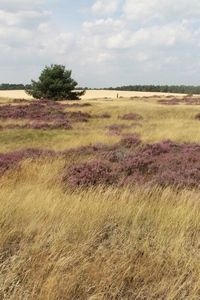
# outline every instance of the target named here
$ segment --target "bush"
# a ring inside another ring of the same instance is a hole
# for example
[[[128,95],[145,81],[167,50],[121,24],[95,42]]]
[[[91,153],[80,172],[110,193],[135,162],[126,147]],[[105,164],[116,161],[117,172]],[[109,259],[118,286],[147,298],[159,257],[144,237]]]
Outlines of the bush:
[[[142,118],[143,117],[136,113],[129,113],[127,114],[122,115],[124,116],[119,116],[120,119],[125,120],[141,120]]]
[[[79,164],[73,166],[68,170],[66,170],[65,175],[64,173],[63,180],[64,182],[68,182],[72,187],[83,186],[89,187],[89,186],[105,184],[112,184],[114,181],[114,176],[112,170],[112,169],[108,163],[101,161],[90,161],[92,162],[87,162]]]
[[[9,119],[26,120],[31,121],[31,123],[22,125],[15,124],[2,126],[1,129],[6,128],[15,128],[46,129],[72,129],[71,122],[86,122],[91,117],[89,113],[78,111],[65,111],[66,106],[57,102],[46,100],[48,101],[33,101],[29,104],[19,105],[4,105],[0,106],[0,119]]]
[[[128,148],[135,147],[141,144],[141,141],[139,137],[137,136],[139,135],[134,134],[136,135],[132,134],[134,135],[128,135],[121,139],[120,144],[120,145],[125,147]]]
[[[168,186],[172,186],[180,188],[199,188],[200,176],[200,145],[195,143],[191,144],[180,144],[169,141],[164,141],[159,143],[143,145],[137,136],[129,136],[121,140],[121,142],[111,147],[106,147],[99,149],[92,154],[99,159],[91,162],[86,162],[82,164],[78,164],[70,169],[66,168],[63,180],[68,182],[69,185],[73,187],[80,186],[90,186],[102,184],[129,185],[138,184]]]
[[[2,174],[6,171],[10,169],[15,169],[20,163],[22,161],[29,158],[32,159],[39,157],[52,157],[56,156],[56,152],[49,150],[38,149],[30,148],[31,149],[26,149],[12,152],[8,153],[0,153],[0,174]]]

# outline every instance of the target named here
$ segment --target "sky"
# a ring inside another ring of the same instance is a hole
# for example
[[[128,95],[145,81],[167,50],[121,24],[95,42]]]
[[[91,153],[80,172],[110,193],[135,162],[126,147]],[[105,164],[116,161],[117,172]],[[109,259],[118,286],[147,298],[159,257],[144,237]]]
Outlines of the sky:
[[[46,65],[55,64],[62,64],[72,71],[72,77],[83,87],[104,87],[135,84],[191,84],[200,85],[200,0],[79,0],[0,0],[0,83],[30,83],[31,79],[37,80],[41,71]]]

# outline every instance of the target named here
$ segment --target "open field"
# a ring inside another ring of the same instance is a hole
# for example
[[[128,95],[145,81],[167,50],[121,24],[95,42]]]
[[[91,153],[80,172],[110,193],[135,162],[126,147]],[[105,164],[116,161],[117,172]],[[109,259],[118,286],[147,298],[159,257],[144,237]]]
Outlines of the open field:
[[[150,97],[155,95],[158,96],[167,96],[172,95],[180,96],[184,96],[184,94],[176,94],[162,93],[140,92],[122,91],[102,90],[87,90],[85,94],[82,98],[88,100],[86,99],[90,99],[109,98],[116,98],[118,93],[119,98],[120,97],[128,98],[131,97]],[[24,90],[18,90],[14,91],[12,90],[10,91],[0,91],[0,98],[3,97],[20,99],[24,98],[25,99],[31,99],[31,96],[27,95]]]
[[[126,300],[131,299],[195,300],[200,299],[200,161],[200,107],[198,99],[175,100],[169,98],[122,96],[125,98],[116,100],[116,90],[112,94],[91,95],[79,102],[48,103],[20,102],[0,97],[0,295],[0,299],[70,299],[87,299],[94,300],[121,299]],[[7,98],[26,98],[18,93]]]

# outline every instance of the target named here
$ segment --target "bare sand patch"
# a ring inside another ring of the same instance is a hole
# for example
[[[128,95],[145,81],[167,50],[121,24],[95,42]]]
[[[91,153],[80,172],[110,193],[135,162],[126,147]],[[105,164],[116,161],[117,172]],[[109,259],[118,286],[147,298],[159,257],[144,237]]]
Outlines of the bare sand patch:
[[[162,93],[154,92],[146,92],[126,91],[106,90],[87,90],[84,96],[82,96],[82,99],[86,100],[93,99],[114,98],[121,97],[125,98],[138,97],[144,97],[173,96],[184,96],[185,94]],[[29,95],[23,90],[10,90],[6,91],[2,90],[4,91],[0,91],[0,97],[2,98],[23,99],[31,99],[33,98]]]
[[[157,96],[155,97],[162,96],[184,96],[184,94],[177,94],[167,93],[149,92],[144,92],[130,91],[126,91],[108,90],[87,90],[85,94],[82,98],[83,99],[87,99],[106,98],[117,98],[118,95],[119,99],[121,97],[125,98],[138,97],[152,97]]]
[[[19,99],[31,99],[33,98],[29,95],[23,90],[1,90],[0,93],[0,98],[4,98]]]

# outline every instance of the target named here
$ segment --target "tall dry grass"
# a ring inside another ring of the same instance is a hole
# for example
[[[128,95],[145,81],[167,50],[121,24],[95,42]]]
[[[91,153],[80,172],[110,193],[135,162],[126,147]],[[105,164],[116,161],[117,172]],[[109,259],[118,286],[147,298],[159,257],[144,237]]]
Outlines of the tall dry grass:
[[[63,165],[62,161],[54,160],[45,162],[39,161],[35,163],[27,161],[19,170],[9,173],[1,179],[0,186],[1,190],[0,201],[0,254],[0,299],[135,299],[200,299],[200,265],[199,261],[200,235],[199,193],[194,191],[175,191],[169,188],[142,189],[138,187],[134,187],[123,189],[98,187],[87,190],[80,189],[74,192],[63,190],[59,182],[60,171]]]
[[[64,189],[60,180],[64,165],[71,164],[76,160],[82,160],[81,154],[65,160],[61,159],[39,159],[35,162],[26,160],[19,169],[8,171],[0,180],[0,299],[13,300],[33,300],[87,299],[94,300],[121,299],[125,300],[132,299],[195,300],[200,299],[200,191],[175,190],[168,188],[162,189],[156,186],[152,189],[134,186],[127,188],[102,187],[72,191]],[[95,143],[115,144],[121,137],[108,135],[108,126],[115,124],[130,125],[122,130],[122,134],[137,132],[143,141],[158,141],[169,138],[176,141],[200,142],[198,121],[193,118],[199,110],[198,106],[184,106],[170,107],[158,104],[155,99],[123,99],[115,101],[100,100],[98,101],[90,100],[91,106],[80,109],[93,115],[99,115],[106,112],[110,114],[112,118],[105,119],[93,118],[87,123],[76,124],[72,131],[59,130],[43,131],[10,129],[0,130],[0,153],[22,148],[35,147],[59,150]],[[135,127],[132,121],[120,120],[119,116],[130,112],[142,115],[141,126]],[[4,122],[16,122],[8,120]]]
[[[103,113],[111,114],[111,118],[91,118],[87,123],[77,123],[73,125],[73,130],[44,130],[18,129],[10,129],[0,130],[0,152],[6,152],[18,149],[34,147],[41,148],[47,148],[55,150],[63,150],[67,148],[78,147],[85,145],[98,143],[113,144],[120,140],[120,136],[108,135],[108,126],[115,124],[123,124],[130,127],[123,130],[122,134],[131,133],[138,133],[144,142],[156,142],[169,139],[180,142],[200,142],[199,120],[195,120],[195,115],[200,112],[199,106],[180,105],[178,106],[166,106],[157,103],[157,98],[154,99],[135,99],[104,100],[97,100],[83,101],[80,103],[90,103],[92,106],[80,108],[70,108],[71,111],[81,111],[90,113],[92,116],[99,115]],[[139,121],[139,127],[134,121],[120,120],[119,116],[130,112],[137,113],[143,117],[143,120]],[[0,121],[0,126],[4,125],[13,124],[13,120]],[[24,120],[20,120],[15,123],[23,124]]]

